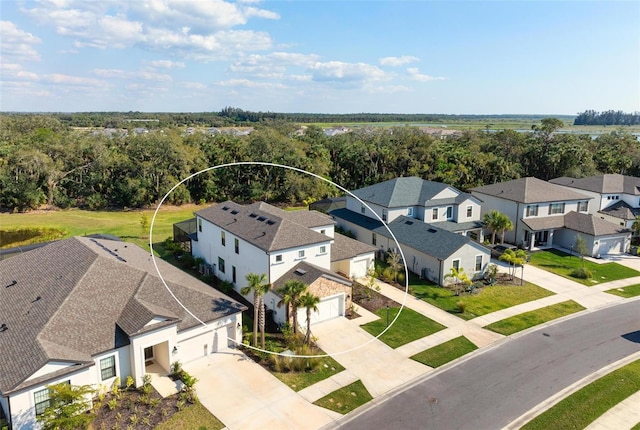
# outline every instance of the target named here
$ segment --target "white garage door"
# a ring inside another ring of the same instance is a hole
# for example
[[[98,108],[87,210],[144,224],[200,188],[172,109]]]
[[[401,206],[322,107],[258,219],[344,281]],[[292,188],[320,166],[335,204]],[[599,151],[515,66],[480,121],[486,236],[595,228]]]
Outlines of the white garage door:
[[[622,247],[623,242],[625,238],[609,238],[607,239],[601,239],[599,243],[599,248],[598,252],[601,254],[619,254],[623,252]]]
[[[313,324],[324,321],[344,315],[344,293],[341,294],[324,298],[321,301],[317,306],[318,310],[317,312],[311,311],[311,324]],[[298,322],[301,327],[306,327],[307,321],[306,308],[300,308],[298,311]]]
[[[354,278],[359,278],[367,275],[370,259],[368,258],[358,260],[354,260],[351,262],[350,273],[349,275]]]

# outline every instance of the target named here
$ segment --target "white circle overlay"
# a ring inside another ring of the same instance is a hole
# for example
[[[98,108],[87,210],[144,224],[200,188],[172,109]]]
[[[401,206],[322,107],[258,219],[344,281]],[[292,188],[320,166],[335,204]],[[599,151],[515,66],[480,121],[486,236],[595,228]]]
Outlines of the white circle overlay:
[[[229,167],[254,165],[276,167],[290,170],[308,175],[326,182],[334,186],[354,198],[363,205],[370,210],[386,229],[396,244],[403,262],[405,274],[405,290],[402,303],[398,312],[394,318],[382,332],[375,337],[361,344],[349,349],[328,354],[314,355],[299,355],[287,354],[269,351],[239,342],[234,339],[228,338],[227,339],[238,345],[268,354],[284,356],[291,358],[320,358],[344,354],[354,351],[363,347],[376,340],[391,328],[400,315],[404,307],[408,294],[408,289],[409,275],[404,254],[397,239],[386,223],[368,204],[352,193],[352,192],[328,179],[314,173],[294,167],[275,163],[255,161],[247,161],[245,162],[237,162],[222,164],[206,168],[190,175],[179,182],[168,191],[161,200],[155,210],[150,224],[149,235],[149,244],[151,257],[156,271],[164,286],[176,302],[191,316],[204,326],[213,329],[210,325],[200,319],[187,308],[175,295],[170,289],[162,275],[158,266],[153,247],[153,229],[156,217],[161,207],[170,194],[179,186],[196,176],[205,172]]]

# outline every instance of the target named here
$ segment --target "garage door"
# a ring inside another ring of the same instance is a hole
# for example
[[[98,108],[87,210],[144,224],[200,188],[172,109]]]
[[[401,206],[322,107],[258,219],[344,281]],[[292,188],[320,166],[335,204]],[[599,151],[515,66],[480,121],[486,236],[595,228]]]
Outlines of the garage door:
[[[354,278],[359,278],[367,275],[369,264],[372,259],[366,258],[364,259],[356,260],[352,261],[351,266],[351,272],[352,273],[348,274]]]
[[[622,247],[623,242],[625,238],[609,238],[607,239],[601,239],[599,244],[599,248],[598,252],[601,254],[619,254],[623,252]]]
[[[317,312],[312,311],[311,316],[311,324],[313,324],[324,321],[344,315],[344,293],[341,294],[324,298],[321,301],[317,306],[318,310]],[[306,308],[300,308],[298,311],[298,322],[302,327],[306,327]]]

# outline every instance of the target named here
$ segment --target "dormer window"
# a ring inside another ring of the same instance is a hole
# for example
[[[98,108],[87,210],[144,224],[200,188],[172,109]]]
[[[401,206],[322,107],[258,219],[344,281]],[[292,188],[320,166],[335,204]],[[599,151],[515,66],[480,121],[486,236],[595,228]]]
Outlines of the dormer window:
[[[446,217],[447,219],[451,219],[453,216],[453,208],[450,206],[446,208]]]
[[[473,208],[470,204],[467,208],[466,214],[467,218],[471,218],[473,214]]]
[[[588,201],[582,201],[578,202],[578,212],[587,212],[588,210]]]
[[[385,223],[387,221],[388,215],[387,211],[388,210],[384,209],[382,211],[382,219]]]
[[[363,205],[365,204],[361,204],[361,206],[360,210],[361,214],[365,214],[366,210],[365,206]]]
[[[407,207],[407,216],[409,217],[413,217],[414,215],[413,207],[409,207],[408,209]]]

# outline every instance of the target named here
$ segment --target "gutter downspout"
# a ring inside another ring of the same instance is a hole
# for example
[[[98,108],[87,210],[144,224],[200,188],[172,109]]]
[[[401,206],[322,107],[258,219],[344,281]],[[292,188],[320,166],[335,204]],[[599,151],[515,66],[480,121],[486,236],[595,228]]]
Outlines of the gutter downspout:
[[[13,428],[13,423],[11,409],[11,397],[9,396],[7,396],[8,412],[8,426],[9,430],[12,430]]]

